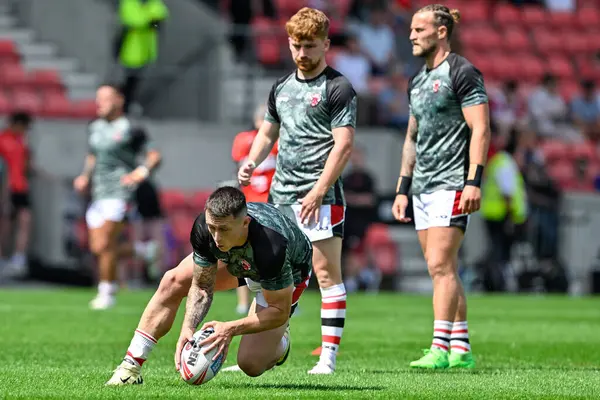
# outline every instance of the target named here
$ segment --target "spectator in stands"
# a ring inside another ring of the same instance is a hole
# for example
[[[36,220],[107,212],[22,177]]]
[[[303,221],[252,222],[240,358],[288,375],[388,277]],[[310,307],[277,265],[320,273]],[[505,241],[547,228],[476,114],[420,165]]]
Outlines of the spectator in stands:
[[[514,157],[518,144],[519,134],[517,130],[513,129],[508,137],[498,135],[495,137],[497,148],[501,149],[487,163],[484,180],[482,187],[482,196],[480,212],[485,222],[490,243],[489,260],[494,264],[493,268],[506,272],[509,265],[513,243],[522,235],[528,214],[528,207],[527,194],[523,177]],[[495,287],[503,291],[505,282],[497,282]]]
[[[370,14],[372,9],[385,9],[388,4],[388,0],[352,0],[348,14],[348,18],[356,22],[360,22],[365,23],[369,21]]]
[[[119,13],[121,29],[116,41],[116,50],[120,66],[125,68],[126,77],[122,89],[125,100],[124,110],[127,114],[140,82],[144,68],[156,61],[158,54],[158,32],[162,24],[168,17],[168,9],[162,0],[120,0]]]
[[[574,98],[571,103],[571,114],[573,121],[586,137],[595,141],[600,138],[600,108],[595,96],[595,83],[592,81],[583,81],[581,84],[582,94]]]
[[[575,11],[576,7],[576,0],[544,0],[545,5],[548,10],[552,12],[570,12]]]
[[[352,35],[347,38],[344,50],[337,54],[334,63],[333,67],[347,77],[357,93],[360,95],[365,95],[370,90],[368,85],[371,72],[371,66],[367,57],[361,50],[358,40],[355,36]]]
[[[233,31],[230,37],[235,53],[237,61],[240,62],[245,59],[247,46],[248,46],[249,28],[252,19],[259,16],[263,16],[272,19],[276,19],[276,12],[272,0],[231,0],[229,8],[231,20],[233,27]]]
[[[523,175],[526,186],[530,212],[528,226],[530,241],[534,248],[538,259],[556,259],[558,252],[558,227],[561,192],[557,184],[548,174],[545,160],[538,146],[539,141],[535,133],[530,130],[521,133],[521,140],[515,156]]]
[[[392,128],[402,130],[407,126],[409,117],[409,103],[407,91],[408,83],[401,67],[397,67],[393,72],[389,80],[389,84],[378,94],[377,100],[379,107],[380,119],[383,124]]]
[[[364,260],[361,243],[364,238],[367,229],[376,219],[376,207],[377,197],[375,191],[375,179],[366,167],[364,151],[360,146],[355,145],[351,157],[348,171],[343,180],[344,193],[347,202],[345,236],[343,243],[344,265],[348,265],[345,275],[350,288],[356,288],[358,283],[356,280],[360,274],[361,264]]]
[[[391,28],[387,23],[387,16],[385,8],[376,8],[371,10],[369,19],[369,23],[361,25],[358,31],[358,35],[361,48],[366,56],[368,57],[371,64],[372,74],[376,76],[386,75],[395,56],[396,45],[395,40],[395,36]]]
[[[28,113],[18,112],[10,115],[8,127],[0,135],[0,157],[5,160],[8,170],[8,184],[10,195],[10,213],[3,218],[0,234],[0,248],[6,245],[11,235],[12,229],[11,222],[16,221],[16,234],[14,246],[14,253],[9,262],[10,274],[14,276],[21,276],[26,273],[27,265],[26,253],[28,248],[32,215],[29,190],[29,175],[34,169],[31,154],[26,135],[32,123],[32,118]]]
[[[530,96],[528,102],[528,106],[532,121],[537,133],[545,138],[552,138],[569,141],[581,141],[583,138],[582,134],[571,125],[568,120],[569,112],[568,106],[557,90],[557,79],[552,75],[548,74],[543,77],[541,85],[534,90]]]
[[[507,81],[500,90],[489,90],[491,115],[497,129],[497,132],[500,136],[507,137],[513,128],[520,128],[526,124],[527,105],[518,94],[518,85],[516,81]]]

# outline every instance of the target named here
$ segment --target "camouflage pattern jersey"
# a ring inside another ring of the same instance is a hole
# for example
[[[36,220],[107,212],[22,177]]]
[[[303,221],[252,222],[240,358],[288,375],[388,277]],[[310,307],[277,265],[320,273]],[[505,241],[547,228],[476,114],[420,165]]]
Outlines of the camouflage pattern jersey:
[[[468,173],[469,163],[469,149],[471,132],[464,118],[462,109],[488,102],[482,74],[471,63],[461,56],[452,53],[437,67],[430,70],[426,65],[410,80],[408,89],[410,113],[416,120],[418,130],[416,142],[416,163],[413,173],[412,191],[415,195],[443,190],[462,190]]]
[[[248,203],[247,208],[251,221],[249,226],[247,243],[242,246],[233,248],[227,252],[223,252],[218,249],[208,230],[204,214],[199,215],[196,219],[193,226],[190,239],[194,250],[193,257],[195,264],[201,267],[209,267],[215,265],[218,260],[226,264],[230,274],[239,278],[247,278],[259,283],[263,289],[272,291],[284,289],[292,284],[296,286],[305,281],[312,268],[312,246],[309,240],[296,224],[283,215],[272,205],[264,203]]]
[[[95,167],[92,176],[92,200],[107,199],[118,199],[129,200],[135,188],[126,187],[121,184],[121,178],[138,166],[138,156],[144,153],[151,148],[151,143],[144,129],[133,126],[127,118],[121,117],[113,121],[108,121],[104,119],[97,119],[88,126],[89,135],[88,139],[89,153],[94,155],[96,159]]]
[[[275,175],[272,182],[269,201],[276,204],[287,205],[298,203],[312,188],[322,174],[327,159],[334,145],[332,130],[341,127],[355,127],[356,123],[357,101],[356,94],[350,82],[341,74],[328,66],[321,74],[314,78],[305,80],[299,78],[296,73],[292,73],[276,81],[270,92],[265,120],[280,125],[279,148]],[[339,178],[324,197],[323,204],[345,204],[341,180]]]

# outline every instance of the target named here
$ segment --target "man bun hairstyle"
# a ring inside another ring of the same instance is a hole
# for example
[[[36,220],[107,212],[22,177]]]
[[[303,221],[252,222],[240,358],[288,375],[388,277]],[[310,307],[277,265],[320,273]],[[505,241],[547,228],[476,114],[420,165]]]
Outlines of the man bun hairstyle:
[[[446,26],[448,34],[448,39],[450,39],[452,35],[454,29],[457,24],[459,24],[461,17],[460,13],[458,9],[450,9],[446,6],[441,4],[432,4],[424,7],[418,10],[417,13],[428,12],[432,12],[434,16],[434,22],[437,27],[442,26]]]

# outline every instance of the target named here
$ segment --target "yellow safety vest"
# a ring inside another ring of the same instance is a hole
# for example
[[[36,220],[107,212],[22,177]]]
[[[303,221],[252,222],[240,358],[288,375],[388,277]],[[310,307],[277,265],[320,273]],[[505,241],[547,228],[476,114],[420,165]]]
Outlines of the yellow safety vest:
[[[121,24],[125,27],[125,31],[119,53],[119,59],[121,64],[128,68],[140,68],[156,60],[158,53],[158,37],[157,30],[149,24],[153,21],[164,21],[168,16],[168,10],[162,0],[148,0],[145,4],[138,0],[121,0],[120,4],[119,13]]]
[[[521,224],[526,221],[528,209],[525,185],[522,174],[518,171],[516,189],[510,200],[510,210],[507,210],[506,200],[500,189],[495,177],[498,169],[511,162],[511,156],[505,152],[498,152],[489,161],[484,174],[484,180],[482,188],[482,195],[480,211],[482,215],[486,220],[495,221],[503,221],[509,211],[512,221],[516,224]]]

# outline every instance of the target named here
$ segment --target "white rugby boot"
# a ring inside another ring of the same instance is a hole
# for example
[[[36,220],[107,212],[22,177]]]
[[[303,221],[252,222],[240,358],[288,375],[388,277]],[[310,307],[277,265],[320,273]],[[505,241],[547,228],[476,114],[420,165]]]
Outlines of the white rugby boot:
[[[116,303],[116,300],[114,296],[102,295],[98,295],[91,301],[90,301],[89,305],[92,310],[105,310],[114,307]]]
[[[107,381],[105,385],[112,386],[118,386],[139,384],[143,384],[143,379],[141,373],[141,367],[132,363],[132,362],[128,360],[124,360],[115,370],[112,377]]]
[[[315,366],[310,370],[309,369],[308,374],[315,375],[329,375],[334,373],[335,371],[335,361],[331,362],[330,360],[319,360]]]

